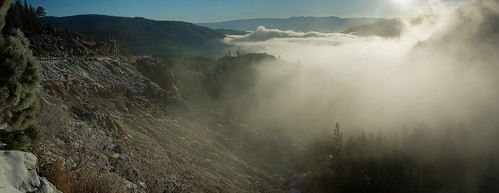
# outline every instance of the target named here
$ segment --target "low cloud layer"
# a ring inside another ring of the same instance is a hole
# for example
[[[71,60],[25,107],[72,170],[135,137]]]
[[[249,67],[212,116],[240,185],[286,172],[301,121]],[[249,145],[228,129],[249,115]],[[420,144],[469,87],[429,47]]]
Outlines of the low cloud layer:
[[[294,38],[324,38],[337,36],[348,37],[352,37],[347,35],[338,33],[331,33],[309,32],[299,32],[288,30],[283,31],[278,29],[268,29],[263,26],[259,26],[256,30],[246,35],[236,35],[228,37],[228,41],[245,42],[257,42],[269,40],[273,39]]]
[[[270,30],[262,28],[246,36],[234,37],[227,41],[242,49],[250,47],[251,51],[266,52],[280,57],[286,64],[261,64],[255,90],[258,95],[258,103],[249,112],[250,121],[262,123],[269,127],[283,125],[287,128],[312,131],[318,129],[329,129],[333,122],[339,122],[347,128],[374,129],[401,129],[405,124],[413,127],[423,125],[434,128],[447,128],[460,123],[486,130],[495,128],[499,123],[496,119],[499,114],[499,92],[496,88],[499,82],[497,75],[499,69],[498,58],[493,52],[498,49],[498,2],[494,0],[471,1],[447,15],[439,15],[439,22],[431,26],[426,25],[410,26],[399,39],[386,39],[375,37],[359,37],[341,34],[311,34],[288,31]]]

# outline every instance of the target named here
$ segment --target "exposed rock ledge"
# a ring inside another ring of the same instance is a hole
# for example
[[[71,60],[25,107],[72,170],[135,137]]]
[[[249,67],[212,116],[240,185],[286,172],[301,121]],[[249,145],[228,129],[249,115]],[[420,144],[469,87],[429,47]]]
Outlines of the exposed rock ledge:
[[[35,155],[27,152],[15,151],[0,151],[0,193],[24,193],[28,192],[43,193],[60,193],[46,178],[38,176],[36,169],[36,163],[37,159]]]

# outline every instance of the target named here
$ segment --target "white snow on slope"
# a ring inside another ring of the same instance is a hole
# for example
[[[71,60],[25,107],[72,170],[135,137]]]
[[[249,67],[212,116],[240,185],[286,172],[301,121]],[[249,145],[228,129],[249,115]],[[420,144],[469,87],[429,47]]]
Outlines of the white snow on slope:
[[[36,163],[37,159],[35,155],[27,152],[15,151],[0,151],[0,193],[23,193],[27,192],[44,193],[60,193],[48,180],[42,177],[38,176],[36,169]]]

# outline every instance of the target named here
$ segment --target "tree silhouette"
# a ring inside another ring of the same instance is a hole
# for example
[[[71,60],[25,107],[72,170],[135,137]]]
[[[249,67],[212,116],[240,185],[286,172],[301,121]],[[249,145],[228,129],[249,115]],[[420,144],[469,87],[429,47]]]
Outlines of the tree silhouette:
[[[33,6],[25,1],[24,0],[24,4],[17,0],[12,4],[8,10],[7,14],[5,17],[5,26],[3,29],[3,34],[10,33],[14,29],[19,29],[26,33],[27,32],[32,32],[37,33],[43,29],[43,25],[41,20],[38,15],[44,13],[44,8],[40,13],[35,10]]]
[[[36,10],[37,15],[38,17],[42,17],[46,16],[46,13],[45,8],[38,6]]]
[[[333,129],[333,133],[331,147],[331,152],[333,164],[333,168],[336,170],[339,168],[343,161],[344,157],[344,149],[343,134],[341,131],[338,123],[336,123],[334,128]]]

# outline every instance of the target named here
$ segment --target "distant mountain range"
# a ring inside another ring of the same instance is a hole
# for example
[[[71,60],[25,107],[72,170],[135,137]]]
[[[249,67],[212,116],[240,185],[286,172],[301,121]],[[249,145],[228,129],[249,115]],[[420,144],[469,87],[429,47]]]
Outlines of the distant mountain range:
[[[93,35],[103,37],[113,37],[122,45],[128,49],[138,54],[157,55],[177,55],[181,53],[197,56],[210,57],[220,57],[226,54],[230,46],[222,42],[226,35],[243,35],[247,33],[246,31],[253,31],[259,26],[264,26],[267,28],[276,28],[282,30],[330,32],[342,32],[353,27],[388,21],[387,19],[373,18],[350,18],[328,17],[293,17],[286,19],[260,19],[238,20],[216,23],[195,24],[178,21],[158,21],[137,17],[133,18],[101,15],[75,15],[77,16],[59,17],[45,17],[43,19],[55,27],[62,28],[88,35]],[[360,35],[365,29],[361,28],[347,32],[356,32]]]
[[[350,28],[362,25],[375,23],[387,20],[382,18],[343,18],[331,16],[332,17],[293,17],[285,19],[273,18],[248,19],[242,20],[235,20],[222,22],[208,23],[196,23],[198,25],[214,29],[229,29],[247,31],[253,31],[260,26],[264,26],[269,29],[276,28],[282,30],[289,30],[305,32],[313,31],[322,32],[342,32]]]
[[[138,17],[133,18],[99,15],[76,15],[78,16],[58,17],[45,17],[44,19],[55,27],[59,27],[85,34],[94,35],[104,37],[112,36],[122,45],[135,52],[141,54],[149,54],[160,55],[177,54],[181,52],[199,56],[222,56],[226,51],[225,44],[221,43],[225,36],[223,32],[203,27],[190,23],[178,21],[156,21]]]

